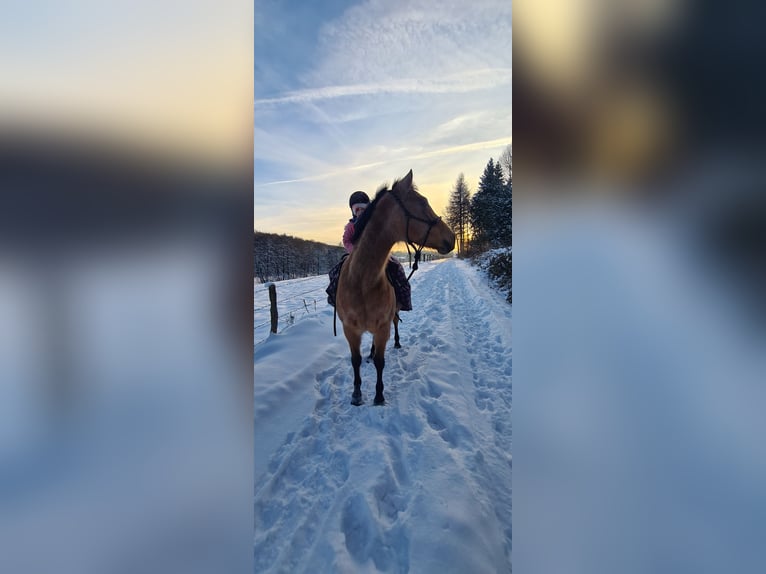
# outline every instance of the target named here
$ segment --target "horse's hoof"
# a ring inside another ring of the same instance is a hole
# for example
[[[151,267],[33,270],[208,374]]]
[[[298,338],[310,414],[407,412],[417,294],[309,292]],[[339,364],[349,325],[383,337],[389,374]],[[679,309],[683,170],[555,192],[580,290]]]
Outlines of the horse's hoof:
[[[394,347],[397,349],[400,349],[401,347],[402,346],[398,343],[395,343]]]
[[[376,396],[374,400],[374,405],[377,406],[381,406],[385,404],[385,400],[383,396],[379,396],[381,397]]]
[[[363,404],[364,402],[362,397],[361,395],[357,397],[352,396],[351,404],[355,406],[359,406]]]

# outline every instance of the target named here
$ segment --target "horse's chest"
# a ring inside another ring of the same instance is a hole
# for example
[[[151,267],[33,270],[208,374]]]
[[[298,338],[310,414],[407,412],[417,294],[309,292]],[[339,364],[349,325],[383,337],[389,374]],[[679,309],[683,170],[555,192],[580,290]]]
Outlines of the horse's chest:
[[[359,291],[359,298],[356,303],[347,307],[345,314],[346,316],[345,321],[353,323],[359,327],[365,329],[372,329],[391,322],[395,313],[395,297],[392,290],[383,288],[376,290],[369,289]]]
[[[341,270],[337,299],[338,313],[345,325],[349,325],[360,330],[373,330],[390,323],[395,313],[395,297],[393,287],[386,279],[372,281],[359,276],[358,273],[351,273],[348,268]]]

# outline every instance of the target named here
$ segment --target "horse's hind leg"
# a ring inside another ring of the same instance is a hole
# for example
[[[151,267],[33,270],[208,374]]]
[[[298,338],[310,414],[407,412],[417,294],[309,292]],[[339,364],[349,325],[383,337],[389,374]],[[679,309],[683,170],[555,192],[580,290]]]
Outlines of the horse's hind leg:
[[[374,405],[381,405],[385,403],[383,394],[384,386],[382,376],[385,363],[384,355],[387,341],[390,335],[390,324],[384,329],[380,329],[373,334],[373,338],[375,349],[374,362],[377,374],[376,388],[376,392],[374,400]]]
[[[354,388],[352,396],[351,404],[357,406],[363,404],[363,400],[361,390],[361,384],[360,367],[362,360],[360,348],[361,342],[361,334],[353,333],[346,333],[346,337],[348,342],[351,353],[351,360],[354,376]]]
[[[372,343],[369,355],[368,355],[367,360],[368,364],[371,360],[373,360],[375,352],[375,345],[376,344]]]
[[[393,322],[394,324],[395,338],[395,342],[394,346],[397,350],[401,348],[399,334],[398,326],[400,319],[398,311],[395,315]]]

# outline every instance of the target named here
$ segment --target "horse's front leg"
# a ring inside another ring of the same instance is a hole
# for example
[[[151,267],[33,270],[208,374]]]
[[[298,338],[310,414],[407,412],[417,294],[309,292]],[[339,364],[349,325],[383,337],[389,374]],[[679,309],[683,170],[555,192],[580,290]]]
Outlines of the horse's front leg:
[[[352,396],[351,404],[357,406],[358,406],[364,403],[361,391],[361,384],[360,367],[362,360],[361,352],[360,348],[361,344],[361,334],[350,333],[346,333],[346,337],[348,342],[351,353],[351,360],[354,376],[354,380],[353,382],[354,388]]]
[[[351,360],[354,374],[354,383],[353,381],[354,389],[352,395],[351,405],[358,406],[364,403],[362,396],[361,389],[360,367],[362,360],[361,354],[358,349],[356,352],[352,352],[352,356]]]
[[[390,325],[387,325],[385,329],[382,329],[373,334],[373,338],[375,350],[374,361],[377,373],[376,390],[374,401],[374,405],[381,405],[385,403],[385,399],[383,394],[384,386],[382,376],[385,364],[384,356],[387,341],[390,335]]]
[[[397,350],[401,348],[399,333],[398,326],[400,319],[398,312],[397,312],[395,316],[393,321],[394,325],[395,337],[395,342],[394,346]]]

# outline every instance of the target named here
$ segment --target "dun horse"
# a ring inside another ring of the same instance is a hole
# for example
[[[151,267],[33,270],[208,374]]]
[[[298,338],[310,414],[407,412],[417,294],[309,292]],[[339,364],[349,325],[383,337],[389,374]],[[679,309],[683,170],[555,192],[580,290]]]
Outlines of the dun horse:
[[[338,281],[336,309],[349,345],[354,376],[353,405],[362,405],[360,367],[362,360],[360,347],[362,335],[366,330],[373,334],[374,355],[373,359],[377,374],[375,405],[384,404],[383,383],[384,356],[392,322],[397,310],[394,290],[386,276],[386,266],[390,251],[396,242],[403,241],[415,246],[417,258],[424,247],[434,248],[442,255],[454,250],[455,234],[432,210],[426,198],[417,192],[412,182],[413,176],[411,169],[403,179],[395,181],[391,188],[381,188],[358,221],[354,238],[355,248],[342,267]]]

